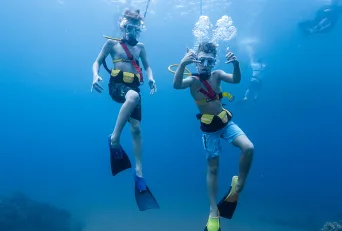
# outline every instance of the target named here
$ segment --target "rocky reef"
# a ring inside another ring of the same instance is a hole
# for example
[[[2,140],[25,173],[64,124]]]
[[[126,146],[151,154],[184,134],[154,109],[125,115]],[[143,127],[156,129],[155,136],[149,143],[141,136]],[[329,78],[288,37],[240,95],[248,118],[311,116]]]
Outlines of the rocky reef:
[[[340,222],[326,222],[321,230],[322,231],[342,231],[342,221],[338,221]]]
[[[31,199],[23,193],[16,193],[8,197],[4,197],[0,196],[0,230],[3,231],[83,231],[83,225],[79,222],[73,219],[70,213],[66,210],[58,208],[50,204],[38,202]]]

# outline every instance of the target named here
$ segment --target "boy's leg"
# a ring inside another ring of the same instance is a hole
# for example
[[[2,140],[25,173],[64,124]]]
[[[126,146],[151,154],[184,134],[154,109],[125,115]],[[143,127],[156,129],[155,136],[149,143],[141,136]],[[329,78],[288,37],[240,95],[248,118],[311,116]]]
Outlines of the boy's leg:
[[[124,95],[124,100],[123,104],[120,109],[117,119],[115,127],[111,136],[111,143],[112,147],[116,148],[120,146],[120,137],[123,129],[131,114],[140,101],[139,94],[135,91],[128,87],[123,84],[116,84],[117,86],[115,90],[110,90],[113,92],[111,95],[113,99],[117,97],[123,97]],[[117,94],[118,95],[113,95],[113,94]]]
[[[131,127],[130,125],[130,130],[132,135],[133,143],[133,147],[135,156],[136,168],[135,166],[136,176],[141,177],[143,177],[142,170],[142,145],[141,126],[141,100],[139,103],[133,111],[129,120]]]
[[[242,191],[246,181],[251,165],[253,158],[254,151],[254,147],[252,143],[247,137],[244,133],[235,123],[231,121],[227,126],[227,129],[225,133],[224,137],[229,143],[233,143],[234,146],[239,147],[241,151],[241,155],[239,163],[239,171],[238,175],[237,192],[238,194]],[[238,195],[232,195],[232,201],[236,200]]]
[[[218,185],[217,187],[218,178],[219,158],[219,156],[218,156],[208,160],[207,178],[206,179],[209,196],[210,206],[210,212],[209,216],[212,217],[218,217],[218,210],[216,198],[217,196],[217,191]]]
[[[236,138],[233,142],[234,145],[240,148],[241,152],[240,160],[239,162],[239,166],[238,181],[236,189],[238,194],[242,191],[245,185],[246,180],[253,160],[254,151],[254,147],[253,145],[246,135],[241,135]]]
[[[210,217],[218,217],[218,212],[216,196],[217,198],[217,184],[218,178],[219,160],[219,156],[221,151],[220,140],[220,136],[218,132],[213,132],[215,133],[204,133],[202,137],[204,149],[206,150],[207,154],[207,161],[208,165],[207,170],[207,177],[206,179],[209,197],[210,205]]]

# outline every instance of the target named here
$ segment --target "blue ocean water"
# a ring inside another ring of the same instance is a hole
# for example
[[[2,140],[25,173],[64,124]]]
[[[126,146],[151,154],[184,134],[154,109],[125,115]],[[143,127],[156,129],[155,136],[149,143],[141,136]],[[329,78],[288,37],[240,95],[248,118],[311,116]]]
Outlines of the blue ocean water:
[[[107,136],[112,132],[120,105],[111,100],[107,87],[109,77],[102,67],[100,74],[103,78],[104,94],[90,93],[92,78],[92,65],[105,40],[102,35],[118,36],[117,20],[125,6],[124,1],[85,1],[71,0],[30,1],[15,0],[0,3],[1,92],[0,143],[0,194],[7,194],[19,189],[38,201],[45,201],[67,209],[86,224],[86,231],[101,230],[202,230],[206,223],[209,210],[205,180],[206,174],[206,162],[198,122],[195,117],[197,110],[187,90],[173,90],[173,75],[166,69],[170,64],[179,63],[188,48],[194,45],[192,29],[200,15],[199,1],[152,1],[145,22],[147,29],[140,38],[146,47],[148,58],[158,86],[157,94],[150,96],[147,84],[142,87],[144,172],[147,182],[161,206],[160,210],[138,211],[134,198],[133,171],[126,171],[113,178],[110,172]],[[243,105],[233,102],[227,105],[234,115],[234,121],[243,129],[255,146],[254,163],[233,220],[222,220],[222,230],[234,229],[245,230],[312,230],[320,228],[325,221],[341,219],[342,171],[339,145],[341,141],[340,65],[341,42],[341,22],[329,33],[306,37],[296,27],[300,20],[311,17],[325,1],[308,1],[233,0],[229,1],[203,1],[203,14],[208,15],[213,23],[223,15],[231,16],[238,33],[235,39],[221,44],[219,58],[224,60],[224,51],[228,45],[239,59],[242,71],[241,84],[222,86],[238,98],[243,98],[251,73],[248,55],[243,48],[242,41],[253,40],[256,52],[264,58],[268,66],[259,102]],[[239,149],[224,143],[224,151],[220,163],[219,198],[227,191],[232,177],[238,170]],[[120,141],[133,159],[131,137],[127,125]],[[132,5],[144,12],[146,1],[133,1]],[[231,72],[233,68],[221,61],[216,68]]]

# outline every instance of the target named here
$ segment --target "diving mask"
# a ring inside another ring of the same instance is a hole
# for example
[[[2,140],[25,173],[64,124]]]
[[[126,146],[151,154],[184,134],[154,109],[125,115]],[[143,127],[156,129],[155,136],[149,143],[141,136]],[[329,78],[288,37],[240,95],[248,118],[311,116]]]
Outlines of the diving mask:
[[[211,57],[201,57],[197,59],[199,65],[212,67],[215,66],[216,62],[216,59]]]
[[[136,35],[140,33],[141,31],[141,30],[140,26],[135,25],[133,24],[129,24],[129,23],[124,26],[126,27],[124,27],[127,34],[132,34]]]
[[[125,17],[123,17],[120,22],[120,26],[121,30],[125,32],[128,37],[136,38],[144,28],[144,26],[143,21],[139,21],[138,23],[131,23],[133,22]]]

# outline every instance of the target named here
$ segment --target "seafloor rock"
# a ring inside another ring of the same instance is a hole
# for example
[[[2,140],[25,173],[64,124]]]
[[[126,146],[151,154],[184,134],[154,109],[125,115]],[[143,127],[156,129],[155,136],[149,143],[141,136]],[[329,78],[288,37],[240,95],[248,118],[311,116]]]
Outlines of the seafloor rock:
[[[338,221],[340,222],[326,222],[321,230],[322,231],[342,231],[342,221]]]
[[[65,210],[57,208],[49,204],[37,202],[29,198],[25,195],[21,193],[17,193],[9,197],[0,197],[0,230],[3,231],[82,231],[83,227],[80,223],[74,220],[69,212]]]

